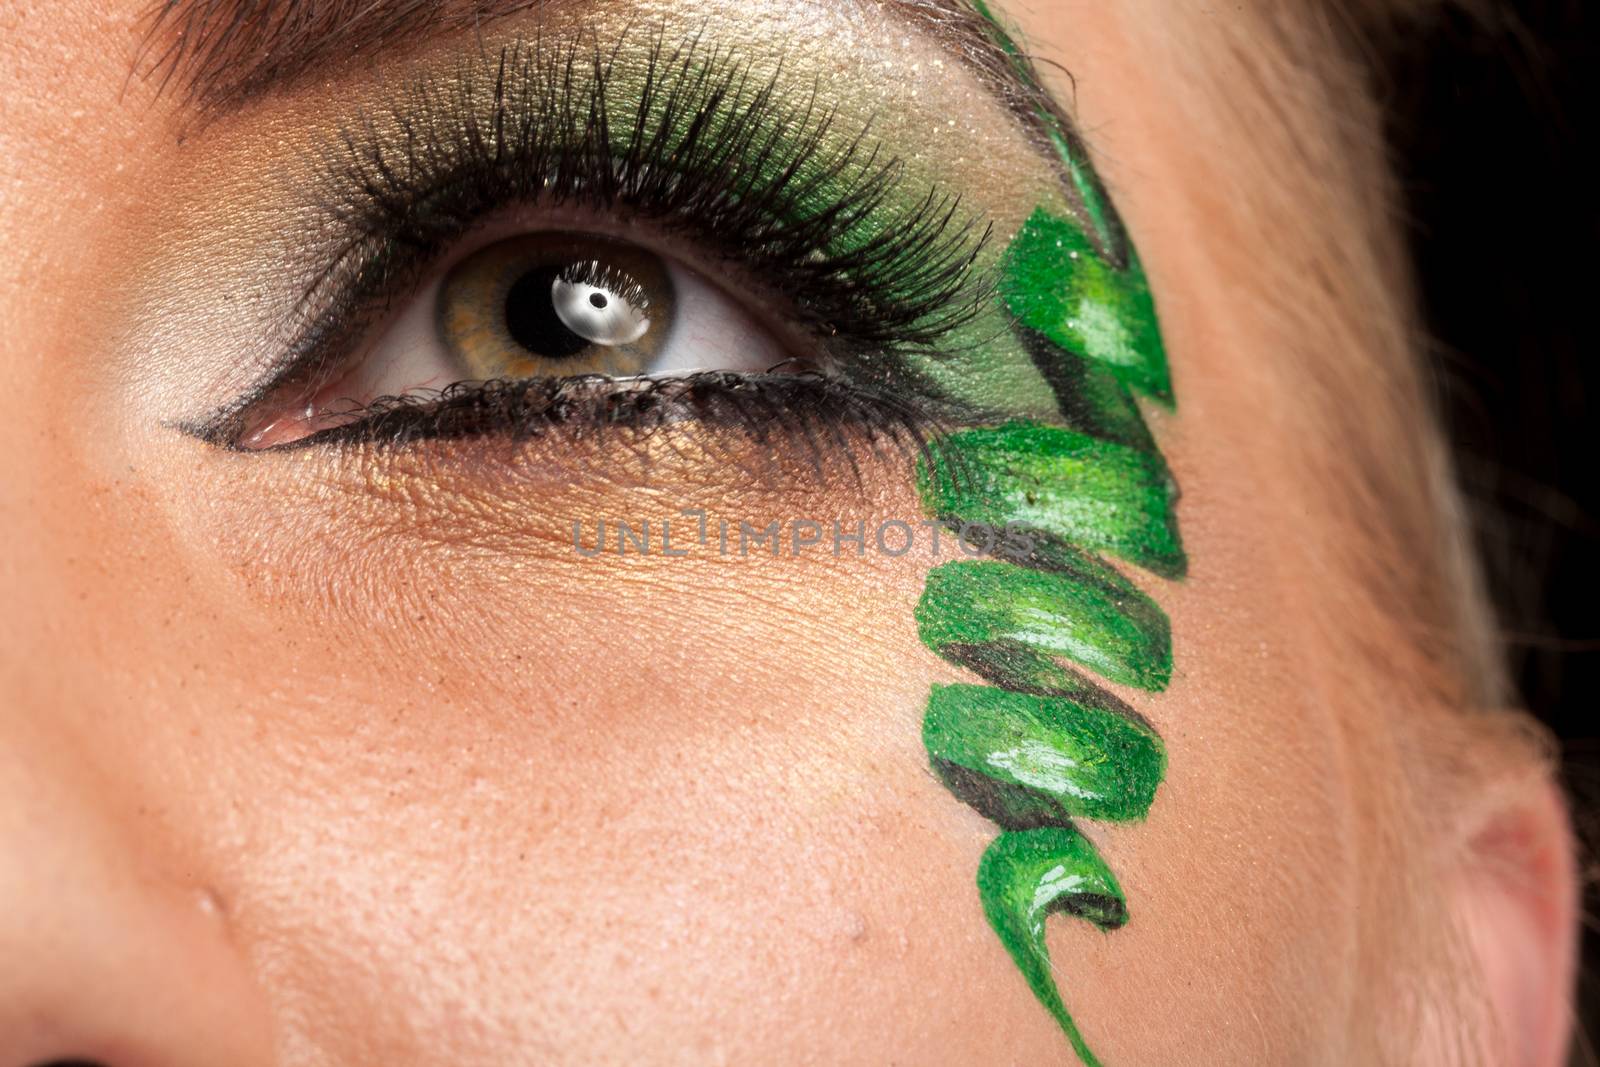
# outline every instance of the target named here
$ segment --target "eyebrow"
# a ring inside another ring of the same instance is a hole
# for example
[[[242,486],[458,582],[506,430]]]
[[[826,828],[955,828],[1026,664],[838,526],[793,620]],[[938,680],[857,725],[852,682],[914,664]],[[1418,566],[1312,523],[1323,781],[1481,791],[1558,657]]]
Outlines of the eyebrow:
[[[478,28],[493,20],[567,4],[567,0],[158,0],[149,15],[132,74],[155,82],[160,93],[173,91],[196,110],[212,115],[233,110],[358,56],[365,57],[453,32]],[[1029,125],[1042,107],[1063,116],[1039,87],[1028,66],[988,16],[980,0],[858,0],[884,6],[927,31],[930,36],[973,68],[992,92]]]

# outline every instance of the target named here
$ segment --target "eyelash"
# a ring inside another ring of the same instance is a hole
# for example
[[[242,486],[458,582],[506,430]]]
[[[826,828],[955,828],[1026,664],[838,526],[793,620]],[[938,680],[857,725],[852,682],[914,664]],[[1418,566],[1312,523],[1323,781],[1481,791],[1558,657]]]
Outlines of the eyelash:
[[[549,48],[539,39],[463,65],[454,78],[415,82],[400,102],[346,130],[322,160],[314,230],[326,236],[296,306],[289,358],[274,378],[201,432],[216,443],[229,443],[251,405],[290,386],[328,381],[360,338],[446,249],[486,214],[514,203],[630,213],[669,236],[689,239],[704,254],[790,295],[790,318],[818,339],[828,363],[847,369],[840,385],[860,382],[880,402],[892,380],[902,395],[937,405],[931,388],[920,388],[902,359],[907,352],[937,353],[942,340],[993,302],[994,280],[976,266],[992,232],[980,218],[963,212],[958,197],[933,189],[914,197],[902,164],[869,142],[870,123],[852,138],[832,136],[840,115],[811,98],[798,107],[784,103],[781,70],[757,84],[749,67],[724,50],[703,51],[694,40],[670,52],[656,38],[632,89],[617,88],[613,56],[592,42]],[[447,398],[384,398],[350,424],[306,440],[379,440],[378,426],[398,427],[404,408],[460,406],[468,391],[456,388]],[[574,393],[599,406],[593,415],[615,421],[617,406],[592,384]],[[696,390],[666,392],[657,399],[677,399],[730,385],[726,376],[702,376]],[[502,429],[514,415],[502,401],[515,393],[531,398],[537,390],[504,389],[480,411],[503,411]],[[858,403],[840,408],[869,426]],[[422,410],[407,437],[427,421]],[[619,124],[617,96],[628,102]],[[784,387],[770,381],[764,395]]]
[[[341,443],[399,448],[415,442],[469,437],[489,433],[503,434],[515,443],[562,431],[572,438],[603,438],[620,429],[626,434],[625,446],[637,453],[652,433],[690,420],[703,432],[731,431],[759,445],[794,444],[821,478],[825,462],[841,459],[859,482],[860,473],[852,443],[866,443],[877,456],[886,448],[899,458],[932,456],[949,427],[933,408],[888,390],[817,374],[741,374],[715,371],[621,383],[595,375],[466,383],[448,386],[424,404],[405,398],[383,398],[367,406],[360,419],[280,447],[282,451],[316,444]]]

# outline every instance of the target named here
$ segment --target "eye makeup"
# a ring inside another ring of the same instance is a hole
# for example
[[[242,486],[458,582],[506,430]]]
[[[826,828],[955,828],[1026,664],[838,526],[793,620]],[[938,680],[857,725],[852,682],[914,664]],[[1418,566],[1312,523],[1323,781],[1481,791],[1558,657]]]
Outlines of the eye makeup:
[[[824,368],[872,352],[871,372],[880,380],[893,375],[896,350],[929,349],[990,300],[985,275],[973,266],[988,236],[981,222],[959,208],[958,197],[932,188],[909,195],[902,187],[902,167],[867,140],[867,129],[840,138],[832,131],[837,117],[814,97],[794,104],[779,97],[772,81],[754,82],[748,66],[717,50],[699,51],[697,40],[671,52],[655,41],[639,70],[624,70],[589,40],[550,46],[537,40],[467,64],[446,80],[415,82],[404,100],[342,132],[340,146],[324,161],[321,205],[328,237],[292,313],[303,326],[291,345],[289,359],[257,396],[292,384],[314,389],[384,303],[486,213],[503,204],[520,202],[624,216],[697,245],[714,262],[736,266],[744,278],[783,279],[785,315],[819,341],[816,359]],[[204,428],[209,439],[224,440],[238,431],[231,411]]]
[[[151,270],[178,283],[161,301],[150,344],[169,349],[204,336],[210,351],[191,360],[238,384],[233,396],[170,421],[217,443],[227,443],[243,410],[270,392],[326,380],[404,304],[478,226],[515,208],[528,230],[582,228],[586,217],[610,223],[600,236],[642,236],[646,248],[677,255],[788,331],[792,367],[925,400],[935,413],[982,411],[1045,415],[1056,410],[1056,395],[992,294],[1001,276],[997,230],[1012,231],[1038,203],[1061,204],[1050,167],[995,93],[948,51],[869,8],[863,20],[827,3],[781,18],[699,4],[634,20],[619,4],[579,20],[552,18],[484,34],[480,46],[402,62],[353,84],[340,110],[329,111],[323,90],[289,97],[272,118],[206,128],[222,162],[194,170],[238,182],[149,247],[182,249],[184,273]],[[230,302],[202,320],[194,295],[181,291],[208,261],[204,274]],[[848,74],[848,94],[832,74]]]
[[[251,213],[221,207],[186,240],[195,260],[215,259],[237,322],[203,298],[183,334],[216,338],[207,382],[232,386],[171,422],[215,445],[234,446],[264,407],[303,405],[369,351],[362,346],[435,271],[504,300],[501,278],[447,262],[496,212],[523,211],[530,269],[549,269],[542,285],[628,294],[632,311],[671,300],[655,260],[676,254],[745,299],[792,343],[790,364],[748,374],[714,370],[661,379],[584,375],[492,377],[501,359],[425,395],[378,396],[284,448],[385,448],[494,436],[533,442],[560,432],[625,436],[669,425],[724,429],[837,457],[863,438],[913,442],[915,488],[927,517],[956,529],[988,528],[992,559],[948,562],[929,572],[915,615],[927,648],[982,682],[932,688],[921,731],[933,775],[1001,830],[976,871],[981,909],[1024,979],[1086,1065],[1098,1064],[1064,999],[1045,941],[1045,918],[1064,912],[1111,931],[1129,921],[1125,892],[1078,822],[1143,818],[1166,772],[1166,748],[1150,723],[1109,687],[1159,693],[1174,676],[1169,622],[1154,598],[1118,570],[1125,564],[1171,580],[1186,573],[1174,481],[1145,421],[1141,401],[1170,405],[1173,394],[1153,301],[1141,264],[1082,146],[986,7],[992,50],[1018,91],[1000,92],[934,41],[849,5],[801,5],[784,17],[756,15],[717,0],[632,21],[609,6],[584,22],[554,20],[487,35],[465,56],[408,61],[313,123],[271,123],[276,148],[249,132],[221,135],[234,161],[262,159],[233,195],[264,205]],[[651,254],[619,253],[627,281],[533,258],[595,219],[597,241],[637,237]],[[456,334],[484,340],[516,329],[480,315]],[[285,110],[326,108],[311,89]]]

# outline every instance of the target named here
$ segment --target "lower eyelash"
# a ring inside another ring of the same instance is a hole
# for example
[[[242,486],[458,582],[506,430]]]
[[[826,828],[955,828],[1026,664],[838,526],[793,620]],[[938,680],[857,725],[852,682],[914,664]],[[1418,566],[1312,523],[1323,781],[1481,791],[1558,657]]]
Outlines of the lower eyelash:
[[[895,392],[815,373],[740,374],[712,371],[672,378],[620,379],[592,376],[456,383],[433,395],[383,398],[349,415],[350,421],[262,451],[285,451],[327,444],[397,450],[418,442],[495,434],[517,443],[561,434],[570,439],[624,438],[636,445],[656,432],[693,422],[699,430],[724,430],[759,445],[784,444],[817,470],[842,458],[859,477],[854,447],[866,442],[874,454],[928,455],[949,424],[932,401],[909,400]]]

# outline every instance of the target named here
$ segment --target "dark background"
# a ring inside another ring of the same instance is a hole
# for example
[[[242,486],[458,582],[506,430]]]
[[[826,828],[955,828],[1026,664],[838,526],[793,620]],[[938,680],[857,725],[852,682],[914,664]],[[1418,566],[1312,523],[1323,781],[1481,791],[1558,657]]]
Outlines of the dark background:
[[[1410,33],[1382,61],[1380,84],[1392,114],[1391,142],[1400,168],[1440,394],[1521,697],[1561,741],[1565,776],[1589,850],[1588,868],[1600,852],[1600,725],[1593,713],[1600,693],[1600,617],[1593,605],[1600,588],[1600,496],[1591,469],[1600,456],[1589,416],[1599,386],[1595,324],[1600,305],[1600,188],[1594,162],[1597,79],[1596,15],[1579,0],[1523,0],[1470,16],[1452,13],[1423,31]],[[1586,937],[1576,1067],[1600,1066],[1600,938],[1591,922]]]

